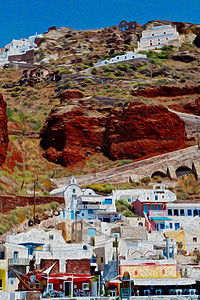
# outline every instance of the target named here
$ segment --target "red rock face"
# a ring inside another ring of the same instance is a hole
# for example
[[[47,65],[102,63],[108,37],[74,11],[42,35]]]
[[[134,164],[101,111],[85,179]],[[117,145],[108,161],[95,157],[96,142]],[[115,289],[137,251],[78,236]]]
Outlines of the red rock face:
[[[0,96],[0,166],[2,165],[6,158],[6,154],[8,146],[9,138],[8,140],[7,128],[7,124],[6,107],[6,103],[3,99],[3,97],[1,93]]]
[[[61,103],[65,100],[73,99],[77,99],[84,98],[85,96],[81,91],[77,90],[68,90],[64,91],[61,95]]]
[[[184,146],[186,139],[184,123],[176,114],[170,112],[162,106],[147,106],[141,103],[133,102],[127,107],[125,107],[123,111],[113,111],[109,117],[106,126],[106,130],[104,143],[105,147],[104,149],[106,154],[112,159],[122,159],[127,158],[136,159],[149,154],[159,154],[172,151],[180,147]]]
[[[100,118],[90,117],[88,112],[86,113],[80,107],[72,106],[66,110],[68,111],[60,112],[52,112],[45,125],[41,132],[41,147],[45,150],[44,157],[51,161],[65,166],[73,164],[77,162],[82,161],[86,158],[88,154],[96,153],[98,149],[102,147],[103,141],[103,135],[105,127],[105,118]]]
[[[200,86],[192,86],[188,87],[188,86],[183,87],[167,86],[161,86],[163,87],[146,89],[142,90],[132,91],[131,94],[135,96],[141,96],[149,98],[162,97],[169,97],[169,94],[171,98],[172,97],[184,95],[200,94]]]
[[[185,146],[186,139],[184,123],[179,117],[162,106],[147,106],[141,103],[134,102],[120,110],[113,109],[109,115],[100,117],[93,116],[98,112],[88,106],[86,111],[84,107],[76,106],[61,108],[60,111],[52,111],[44,127],[41,132],[41,147],[45,150],[44,155],[47,159],[56,163],[66,166],[85,160],[88,155],[94,154],[98,151],[101,151],[112,160],[129,158],[134,159],[150,154],[152,156],[156,154],[172,151]]]

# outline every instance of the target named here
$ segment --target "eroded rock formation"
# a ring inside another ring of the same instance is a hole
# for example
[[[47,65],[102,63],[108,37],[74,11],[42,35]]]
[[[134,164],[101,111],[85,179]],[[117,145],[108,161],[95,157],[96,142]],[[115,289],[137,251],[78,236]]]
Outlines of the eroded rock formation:
[[[6,154],[8,146],[9,138],[8,140],[7,125],[6,107],[6,103],[3,98],[2,94],[0,94],[0,166],[2,165],[6,158]]]
[[[113,109],[110,113],[100,113],[96,110],[90,107],[86,110],[84,106],[73,105],[52,111],[41,132],[41,145],[44,150],[44,157],[51,161],[65,166],[86,160],[87,156],[95,153],[101,151],[111,159],[123,159],[127,158],[136,159],[147,155],[152,156],[156,154],[172,151],[185,146],[186,138],[184,123],[178,116],[162,106],[147,106],[144,104],[136,102],[132,102],[121,110],[117,109]]]

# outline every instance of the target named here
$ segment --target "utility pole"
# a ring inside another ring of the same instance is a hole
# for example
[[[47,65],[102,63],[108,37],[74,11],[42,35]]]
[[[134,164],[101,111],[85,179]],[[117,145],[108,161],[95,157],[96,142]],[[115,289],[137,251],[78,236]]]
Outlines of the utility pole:
[[[77,211],[75,211],[75,243],[78,243],[78,238],[77,225]]]
[[[37,178],[34,182],[34,206],[33,211],[34,223],[36,219],[36,197],[35,193],[36,183],[38,180],[38,176]]]
[[[118,240],[116,236],[115,241],[116,253],[117,267],[117,278],[119,274],[119,263],[118,250]]]

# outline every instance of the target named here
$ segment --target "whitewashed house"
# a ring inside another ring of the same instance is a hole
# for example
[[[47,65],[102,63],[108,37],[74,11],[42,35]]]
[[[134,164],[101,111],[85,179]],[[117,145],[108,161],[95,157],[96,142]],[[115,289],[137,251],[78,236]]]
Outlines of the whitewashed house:
[[[0,57],[0,63],[5,63],[9,61],[9,57],[12,56],[16,56],[24,54],[31,50],[37,50],[38,48],[39,47],[35,44],[35,40],[36,38],[40,38],[44,35],[40,34],[35,34],[37,35],[31,36],[27,39],[23,38],[18,40],[13,39],[11,43],[7,45],[2,49]]]
[[[152,29],[144,30],[142,33],[142,37],[141,37],[139,42],[138,43],[138,51],[143,50],[161,49],[164,45],[170,46],[171,45],[176,46],[180,46],[180,39],[179,34],[176,29],[177,28],[170,26],[172,25],[165,25],[161,26],[158,26],[150,28]]]
[[[105,60],[101,61],[94,65],[95,66],[102,66],[112,64],[124,62],[129,61],[136,59],[142,59],[147,58],[147,55],[143,54],[139,54],[132,51],[130,51],[128,52],[123,55],[119,55],[114,57],[109,60]]]

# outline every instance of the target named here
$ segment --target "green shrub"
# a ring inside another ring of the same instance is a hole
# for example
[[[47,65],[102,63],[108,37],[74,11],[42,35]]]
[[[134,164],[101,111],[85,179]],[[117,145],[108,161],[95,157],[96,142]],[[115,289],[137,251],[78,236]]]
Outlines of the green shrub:
[[[126,217],[137,217],[133,212],[129,210],[129,211],[124,212],[123,215]]]
[[[97,71],[97,68],[95,67],[93,67],[91,71],[91,74],[96,75]]]
[[[143,177],[141,180],[142,183],[146,185],[148,185],[149,184],[151,180],[149,176],[145,176],[147,177]]]

